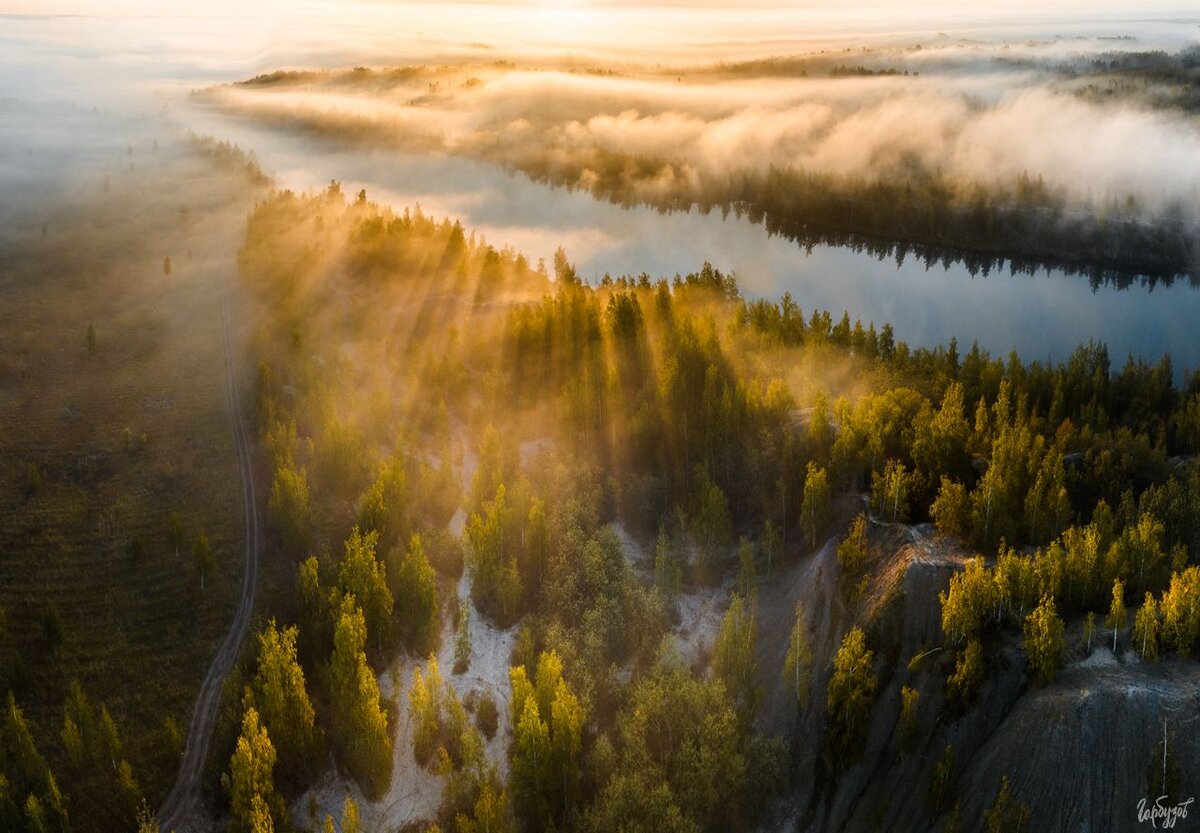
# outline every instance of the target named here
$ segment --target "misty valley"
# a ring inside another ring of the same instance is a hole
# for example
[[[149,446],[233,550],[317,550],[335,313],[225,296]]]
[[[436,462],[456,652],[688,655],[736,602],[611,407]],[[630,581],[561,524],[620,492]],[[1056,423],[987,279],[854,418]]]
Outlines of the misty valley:
[[[168,12],[141,1],[52,0],[50,9],[16,0],[0,14],[0,715],[0,829],[14,833],[700,831],[1187,831],[1200,781],[1200,284],[1200,18],[1195,11],[1097,2],[1058,6],[814,6],[604,2],[182,4]]]

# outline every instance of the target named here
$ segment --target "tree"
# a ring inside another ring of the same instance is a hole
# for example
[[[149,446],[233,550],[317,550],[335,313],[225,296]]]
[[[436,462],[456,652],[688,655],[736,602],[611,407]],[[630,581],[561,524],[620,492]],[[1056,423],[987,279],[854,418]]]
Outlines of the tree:
[[[311,512],[309,506],[309,489],[306,469],[296,469],[290,462],[277,468],[273,482],[268,508],[274,523],[280,534],[285,551],[293,557],[301,557],[308,548],[310,542]]]
[[[436,574],[426,555],[421,536],[414,534],[398,562],[393,560],[388,575],[391,593],[395,600],[395,612],[402,640],[411,652],[423,654],[435,649],[441,628],[441,606],[437,591],[437,579]]]
[[[945,748],[941,757],[935,765],[930,786],[931,798],[934,808],[939,814],[949,809],[953,801],[956,789],[955,768],[955,753],[952,745],[948,743]]]
[[[1083,631],[1083,635],[1086,646],[1086,652],[1090,657],[1091,649],[1091,644],[1095,631],[1095,613],[1089,610],[1084,621]]]
[[[732,535],[732,522],[726,494],[711,479],[704,466],[697,466],[694,475],[694,487],[697,493],[696,508],[692,522],[692,530],[699,548],[701,576],[705,581],[714,581],[717,577],[717,565],[729,545]]]
[[[347,795],[343,804],[341,823],[341,833],[362,833],[362,828],[357,804],[351,796]]]
[[[202,529],[197,535],[193,547],[193,559],[196,570],[200,578],[200,590],[204,591],[206,577],[213,574],[215,570],[215,564],[208,537]]]
[[[258,635],[258,650],[257,665],[251,691],[251,702],[258,712],[263,727],[271,736],[277,751],[280,772],[296,780],[304,773],[319,751],[314,712],[306,687],[305,676],[297,657],[297,628],[293,626],[281,629],[272,618]]]
[[[521,582],[512,547],[507,539],[510,522],[506,488],[501,484],[497,488],[494,499],[485,502],[482,513],[472,513],[467,522],[466,533],[471,546],[472,596],[478,608],[507,622],[516,617],[521,596]]]
[[[875,474],[872,481],[872,506],[877,513],[890,517],[893,522],[902,522],[908,518],[909,504],[910,475],[899,460],[889,459],[885,464],[884,470]]]
[[[1028,806],[1015,800],[1012,796],[1008,776],[1003,776],[1001,782],[1001,788],[991,808],[985,812],[986,827],[987,833],[1027,833],[1030,823],[1030,812]]]
[[[869,545],[867,519],[861,512],[852,522],[849,534],[839,543],[836,553],[838,565],[841,569],[843,589],[851,588],[855,586],[863,573],[869,553]]]
[[[954,574],[950,579],[949,592],[940,592],[942,631],[951,644],[958,645],[980,634],[986,622],[993,617],[997,604],[997,591],[992,577],[985,567],[982,558],[977,557],[968,561],[965,569]]]
[[[870,714],[874,704],[878,681],[872,672],[874,653],[867,648],[865,633],[855,626],[844,637],[834,660],[834,670],[827,689],[827,703],[830,725],[829,737],[835,757],[842,767],[848,766],[861,754],[869,723]]]
[[[419,665],[415,667],[408,697],[410,718],[413,728],[412,732],[414,756],[418,764],[425,765],[432,759],[440,740],[441,726],[441,711],[442,681],[435,656],[431,654],[424,672]]]
[[[765,521],[760,543],[763,557],[766,563],[766,571],[769,576],[776,560],[782,555],[782,543],[780,533],[778,529],[770,518]]]
[[[811,689],[811,675],[813,656],[809,635],[805,609],[802,600],[797,600],[794,621],[789,640],[789,646],[785,661],[783,672],[784,683],[794,692],[800,710],[807,708]]]
[[[286,822],[285,811],[282,800],[275,789],[273,771],[277,755],[266,729],[260,725],[258,712],[252,707],[244,712],[241,733],[230,761],[227,782],[231,802],[230,813],[230,830],[234,833],[261,833],[264,817],[282,827]]]
[[[919,726],[918,722],[919,718],[918,708],[920,692],[906,685],[901,688],[901,709],[898,721],[898,728],[899,744],[902,751],[907,753],[912,751],[915,746]]]
[[[810,461],[807,465],[801,511],[801,528],[809,534],[811,547],[816,545],[818,533],[827,524],[831,506],[831,493],[826,470]]]
[[[376,558],[378,535],[374,532],[363,535],[356,525],[345,543],[344,555],[339,566],[338,585],[343,595],[354,597],[364,613],[368,636],[375,636],[374,641],[378,650],[382,651],[385,636],[390,635],[392,630],[390,626],[394,603],[388,584],[386,567]]]
[[[384,549],[389,550],[393,546],[404,541],[410,531],[409,506],[409,493],[405,466],[402,460],[390,457],[383,465],[375,481],[363,496],[359,512],[359,525],[365,533],[376,532]]]
[[[1105,626],[1113,630],[1113,651],[1115,655],[1117,648],[1117,640],[1119,631],[1125,627],[1126,621],[1126,609],[1124,601],[1124,584],[1118,577],[1113,584],[1110,610],[1105,622]]]
[[[378,683],[365,658],[366,625],[363,614],[352,594],[343,598],[334,635],[334,649],[330,660],[331,702],[333,709],[333,735],[343,761],[366,795],[374,798],[383,794],[391,778],[392,762],[392,741],[389,733],[387,716],[381,705]]]
[[[682,567],[677,556],[676,548],[667,534],[665,526],[660,526],[655,548],[654,564],[655,578],[655,584],[667,599],[672,599],[679,593],[682,583]]]
[[[453,671],[457,674],[465,672],[469,668],[472,650],[470,612],[470,606],[465,599],[460,599],[458,609],[458,630],[455,642],[454,663]]]
[[[948,698],[964,709],[974,701],[985,678],[986,672],[982,644],[978,638],[973,638],[967,644],[966,648],[958,652],[954,671],[947,679]]]
[[[1170,639],[1180,657],[1188,657],[1195,648],[1197,640],[1200,636],[1200,568],[1192,566],[1172,575],[1168,590],[1163,594],[1160,606],[1162,621],[1162,634],[1164,641]]]
[[[754,679],[757,666],[756,651],[757,632],[756,611],[753,602],[749,603],[741,596],[735,593],[723,620],[714,645],[713,670],[716,678],[722,680],[744,725],[748,726],[753,719],[760,693]]]
[[[579,763],[586,713],[582,705],[563,678],[561,661],[554,652],[543,652],[539,658],[534,682],[531,686],[521,665],[509,669],[513,695],[510,704],[513,716],[514,737],[512,756],[512,779],[517,815],[529,824],[539,827],[551,826],[572,808],[578,799],[580,770]]]
[[[1035,610],[1026,618],[1023,630],[1023,645],[1029,659],[1030,668],[1039,681],[1046,683],[1052,680],[1061,662],[1064,647],[1063,624],[1057,613],[1053,597],[1046,596]]]
[[[938,531],[943,534],[965,539],[970,533],[970,501],[963,485],[942,475],[938,493],[930,508],[930,514]]]
[[[1159,625],[1158,609],[1152,594],[1147,592],[1142,606],[1135,616],[1132,635],[1133,644],[1140,652],[1144,660],[1153,660],[1158,658]]]
[[[481,787],[470,818],[460,813],[456,818],[455,824],[458,833],[517,833],[518,829],[510,810],[507,790],[494,784],[488,779]]]

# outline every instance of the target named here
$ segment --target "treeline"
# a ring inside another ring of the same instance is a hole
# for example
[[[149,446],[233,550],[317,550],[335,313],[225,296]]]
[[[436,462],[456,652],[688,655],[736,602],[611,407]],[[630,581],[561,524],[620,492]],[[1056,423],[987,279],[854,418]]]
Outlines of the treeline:
[[[800,308],[794,299],[746,301],[732,278],[709,266],[669,282],[638,275],[584,285],[561,250],[549,269],[415,211],[396,216],[333,185],[318,195],[275,194],[252,214],[240,263],[259,326],[258,418],[272,481],[269,512],[276,548],[298,565],[293,625],[266,627],[237,706],[240,730],[225,782],[239,825],[269,816],[276,830],[289,824],[281,797],[299,794],[327,747],[368,796],[382,795],[391,777],[398,714],[380,692],[375,675],[401,650],[422,661],[407,690],[414,758],[444,779],[438,822],[443,830],[609,829],[630,818],[655,819],[656,829],[717,830],[754,825],[789,776],[787,747],[758,733],[757,579],[829,534],[842,495],[867,493],[875,521],[934,522],[997,562],[965,571],[947,594],[946,630],[958,652],[953,684],[967,702],[982,669],[982,638],[1006,619],[1024,625],[1035,674],[1053,667],[1062,616],[1100,610],[1118,581],[1123,601],[1152,593],[1155,647],[1194,650],[1187,617],[1199,526],[1200,376],[1177,388],[1171,363],[1128,362],[1116,372],[1103,345],[1088,345],[1056,366],[992,357],[977,347],[911,348],[891,328]],[[854,761],[875,699],[874,655],[862,631],[849,632],[824,699],[830,721],[822,741],[843,765]],[[435,656],[449,618],[457,669],[472,663],[471,607],[492,626],[517,628],[505,715],[491,697],[462,696]],[[671,638],[680,593],[697,583],[718,584],[736,572],[735,590],[709,656],[684,657]],[[800,608],[782,673],[801,710],[813,699],[808,624]],[[869,562],[865,516],[837,550],[847,588],[856,586]],[[503,778],[484,750],[501,727],[508,734],[509,778]],[[617,520],[652,554],[639,568],[618,536]],[[455,587],[464,568],[469,571],[469,603]],[[833,387],[835,379],[855,379],[852,395]]]
[[[36,742],[35,733],[11,690],[8,694],[0,727],[0,828],[15,833],[65,833],[75,831],[133,830],[148,814],[141,788],[125,755],[119,729],[105,705],[92,703],[79,683],[72,682],[63,710],[59,742],[45,749]]]
[[[974,276],[1008,267],[1019,273],[1051,268],[1086,276],[1093,282],[1125,286],[1139,280],[1167,283],[1196,274],[1197,244],[1194,225],[1179,205],[1150,220],[1142,217],[1134,200],[1112,200],[1097,209],[1074,206],[1061,191],[1048,187],[1041,178],[1022,175],[1008,186],[957,182],[933,173],[915,172],[904,178],[861,178],[772,166],[766,171],[741,170],[711,176],[673,159],[645,157],[595,148],[583,155],[521,156],[516,166],[537,181],[589,191],[593,196],[621,205],[649,205],[664,211],[715,210],[745,218],[803,246],[829,245],[844,246],[903,262],[909,255],[927,263],[963,263]]]

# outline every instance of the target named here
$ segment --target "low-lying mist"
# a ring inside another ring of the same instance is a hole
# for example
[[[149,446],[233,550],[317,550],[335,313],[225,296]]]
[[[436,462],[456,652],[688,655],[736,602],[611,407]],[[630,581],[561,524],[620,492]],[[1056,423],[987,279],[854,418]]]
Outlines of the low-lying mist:
[[[938,46],[821,52],[787,60],[667,69],[605,63],[587,67],[549,68],[512,62],[323,73],[277,73],[209,93],[224,107],[350,139],[370,133],[377,140],[489,159],[515,168],[578,171],[577,184],[588,187],[600,176],[603,154],[649,160],[624,172],[633,199],[661,198],[682,183],[695,191],[704,178],[788,168],[827,176],[906,181],[931,175],[958,184],[1005,188],[1022,176],[1038,179],[1078,207],[1149,219],[1174,211],[1194,221],[1200,200],[1200,136],[1194,114],[1155,107],[1130,95],[1104,102],[1078,92],[1078,75],[1095,75],[1102,56],[1139,48],[1138,42],[1088,40],[1065,52],[1060,42],[985,45],[961,42]]]

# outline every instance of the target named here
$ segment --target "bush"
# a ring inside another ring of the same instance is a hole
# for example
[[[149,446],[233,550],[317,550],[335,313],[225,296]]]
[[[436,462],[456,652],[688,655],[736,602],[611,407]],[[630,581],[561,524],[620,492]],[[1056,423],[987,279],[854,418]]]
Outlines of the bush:
[[[475,723],[480,732],[490,741],[495,735],[498,728],[498,711],[495,701],[490,693],[485,692],[479,696],[475,711]]]

